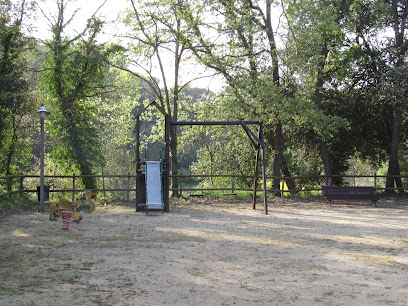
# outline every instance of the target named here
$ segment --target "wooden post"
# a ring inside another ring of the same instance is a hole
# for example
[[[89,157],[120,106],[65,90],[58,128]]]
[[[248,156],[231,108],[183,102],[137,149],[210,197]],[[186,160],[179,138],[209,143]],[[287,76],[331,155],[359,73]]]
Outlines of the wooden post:
[[[22,197],[24,188],[23,184],[24,178],[23,174],[21,172],[20,181],[20,197]]]
[[[164,177],[163,186],[164,184],[163,189],[164,193],[163,197],[164,203],[164,210],[165,212],[169,212],[169,199],[170,177],[170,120],[171,120],[170,116],[166,115],[165,116],[165,161],[163,164],[163,179]]]
[[[374,187],[376,190],[377,186],[377,176],[375,171],[374,178]]]
[[[267,195],[266,176],[266,165],[265,150],[265,146],[263,134],[263,124],[261,121],[260,125],[259,134],[259,139],[261,140],[262,154],[262,163],[263,177],[263,181],[264,201],[264,206],[265,214],[268,215]]]
[[[131,201],[130,200],[130,173],[128,173],[127,182],[127,202]]]
[[[75,201],[75,185],[76,177],[74,173],[73,175],[73,185],[72,183],[73,188],[71,189],[73,189],[72,196],[72,201]]]
[[[136,122],[136,171],[139,171],[140,169],[140,119],[138,115]]]
[[[9,194],[10,199],[12,195],[11,191],[12,193],[13,178],[11,177],[9,177],[7,181],[7,190]]]
[[[258,173],[259,165],[258,167],[259,161],[259,155],[260,145],[258,145],[256,153],[255,170],[254,182],[253,189],[253,209],[256,209],[256,195],[257,191],[258,177]]]
[[[105,199],[106,197],[105,185],[104,172],[102,168],[102,181],[103,193]]]
[[[283,179],[280,177],[279,180],[279,186],[281,198],[285,197],[283,196],[284,190],[284,184],[285,184]]]
[[[235,192],[235,175],[233,173],[232,179],[232,183],[231,181],[232,185],[231,183],[232,187],[232,194],[236,193]]]
[[[142,210],[139,208],[139,204],[143,201],[141,196],[145,194],[145,190],[141,190],[146,187],[145,186],[142,182],[142,177],[140,161],[140,119],[139,114],[136,119],[136,172],[136,200],[135,207],[136,211]]]
[[[183,194],[182,193],[183,189],[182,191],[183,178],[183,174],[181,172],[180,177],[180,182],[179,186],[180,190],[179,189],[180,193],[179,192],[180,196],[181,198]]]

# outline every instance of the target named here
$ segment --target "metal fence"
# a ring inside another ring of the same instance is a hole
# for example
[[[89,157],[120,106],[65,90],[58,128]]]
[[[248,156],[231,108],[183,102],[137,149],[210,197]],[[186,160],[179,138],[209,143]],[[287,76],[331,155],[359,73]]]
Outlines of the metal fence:
[[[73,202],[77,195],[85,190],[84,186],[82,185],[81,178],[90,177],[97,179],[97,188],[93,191],[100,192],[105,196],[107,192],[114,192],[126,201],[130,201],[136,197],[131,194],[136,192],[136,175],[127,174],[123,175],[111,175],[107,174],[95,175],[74,175],[45,175],[45,185],[50,186],[49,191],[51,193],[62,193],[60,194],[71,193]],[[8,186],[3,195],[7,195],[20,194],[21,197],[25,193],[37,193],[40,180],[40,175],[28,175],[20,174],[22,175],[0,176],[0,184],[3,186]]]
[[[96,192],[105,197],[115,195],[116,197],[128,202],[136,198],[136,175],[127,174],[123,175],[111,175],[107,174],[93,175],[45,175],[45,184],[50,186],[49,193],[70,193],[73,201],[79,193],[84,191],[84,186],[82,185],[81,178],[86,177],[94,177],[97,181],[97,187]],[[223,191],[227,194],[236,194],[237,191],[253,191],[253,176],[235,175],[206,175],[181,174],[169,177],[177,177],[178,186],[169,188],[173,192],[178,192],[180,196],[201,193],[205,191]],[[319,192],[327,177],[320,175],[312,176],[299,176],[290,178],[295,183],[296,189],[289,190],[284,182],[289,178],[281,177],[278,178],[281,182],[279,190],[271,188],[274,177],[267,177],[267,192],[271,194],[284,194],[291,193],[300,194],[308,192]],[[25,193],[36,193],[40,177],[39,175],[30,175],[20,174],[22,175],[0,176],[0,186],[4,186],[2,195],[9,195],[18,194],[21,196]],[[379,191],[385,190],[385,183],[387,176],[371,175],[334,175],[331,179],[341,178],[344,184],[351,186],[370,186],[375,188]],[[246,180],[248,188],[242,188],[242,180]],[[403,175],[399,178],[406,180],[408,176]],[[256,190],[262,192],[261,185]],[[207,184],[203,184],[205,179]],[[210,180],[214,180],[213,184]]]
[[[216,190],[225,191],[230,191],[233,195],[237,191],[253,191],[253,187],[243,188],[237,187],[237,180],[240,179],[253,180],[253,176],[235,175],[185,175],[181,174],[176,176],[178,177],[178,188],[170,188],[174,191],[178,191],[181,195],[186,191],[190,193],[195,192],[212,191]],[[296,176],[288,178],[286,177],[275,177],[267,176],[267,192],[274,194],[296,193],[299,194],[307,192],[317,192],[321,191],[321,186],[324,185],[328,177],[323,175],[313,175],[311,176]],[[368,186],[373,187],[378,191],[382,191],[386,190],[386,183],[387,175],[334,175],[330,177],[332,180],[337,179],[341,179],[343,185],[352,186]],[[197,183],[209,178],[224,178],[223,186],[215,186],[207,183],[207,187],[198,187],[199,183]],[[280,180],[279,189],[272,189],[272,182],[275,178]],[[289,189],[286,184],[287,179],[292,180],[297,188],[295,189]],[[189,179],[196,179],[194,186],[183,182]],[[408,178],[407,174],[399,176],[389,176],[400,178],[403,180]],[[225,179],[229,179],[229,183],[225,187]],[[395,187],[392,189],[396,191],[400,188]],[[259,185],[257,190],[262,191]]]

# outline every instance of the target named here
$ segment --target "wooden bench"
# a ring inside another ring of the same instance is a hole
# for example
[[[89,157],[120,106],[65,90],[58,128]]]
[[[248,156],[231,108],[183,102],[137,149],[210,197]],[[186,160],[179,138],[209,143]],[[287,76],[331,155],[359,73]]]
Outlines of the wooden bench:
[[[326,198],[327,202],[335,200],[343,200],[366,201],[371,201],[375,206],[376,202],[380,198],[376,195],[376,191],[374,187],[362,187],[340,186],[322,186],[322,195]]]

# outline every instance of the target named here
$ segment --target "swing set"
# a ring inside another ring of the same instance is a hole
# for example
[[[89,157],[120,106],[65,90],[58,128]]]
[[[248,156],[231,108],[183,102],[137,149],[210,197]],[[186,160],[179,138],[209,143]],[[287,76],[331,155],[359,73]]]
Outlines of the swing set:
[[[199,122],[189,121],[171,121],[171,118],[157,102],[153,101],[139,112],[135,115],[136,123],[136,156],[137,160],[136,173],[136,211],[144,211],[148,214],[149,210],[159,210],[169,212],[170,163],[170,126],[230,126],[234,125],[242,127],[256,151],[256,155],[253,191],[253,209],[256,209],[256,194],[257,190],[259,166],[258,166],[260,157],[262,162],[262,173],[264,201],[264,208],[265,214],[268,214],[266,180],[265,147],[263,132],[263,121],[203,121]],[[159,161],[140,161],[140,117],[150,106],[154,106],[165,118],[165,155],[163,160]],[[251,125],[258,125],[258,134],[256,135],[250,128]],[[145,174],[142,170],[142,165],[145,165]]]

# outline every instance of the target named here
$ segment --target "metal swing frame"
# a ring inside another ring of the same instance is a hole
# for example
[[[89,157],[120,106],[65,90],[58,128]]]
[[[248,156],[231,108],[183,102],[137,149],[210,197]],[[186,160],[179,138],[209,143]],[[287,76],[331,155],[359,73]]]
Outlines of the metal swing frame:
[[[190,126],[194,126],[198,125],[203,126],[241,126],[244,130],[256,151],[255,169],[253,191],[253,209],[256,209],[256,197],[259,174],[259,158],[262,162],[262,171],[264,202],[264,208],[265,214],[268,214],[266,178],[265,143],[263,133],[263,121],[203,121],[199,122],[189,121],[171,121],[171,118],[157,102],[153,101],[139,112],[135,115],[136,123],[136,196],[136,211],[143,211],[146,207],[146,190],[145,175],[142,171],[141,166],[146,164],[140,160],[140,117],[148,108],[152,106],[156,107],[165,118],[165,155],[162,161],[162,173],[163,211],[169,212],[169,197],[170,175],[170,126],[175,125],[182,126],[186,125]],[[258,134],[256,135],[249,126],[258,125]]]

